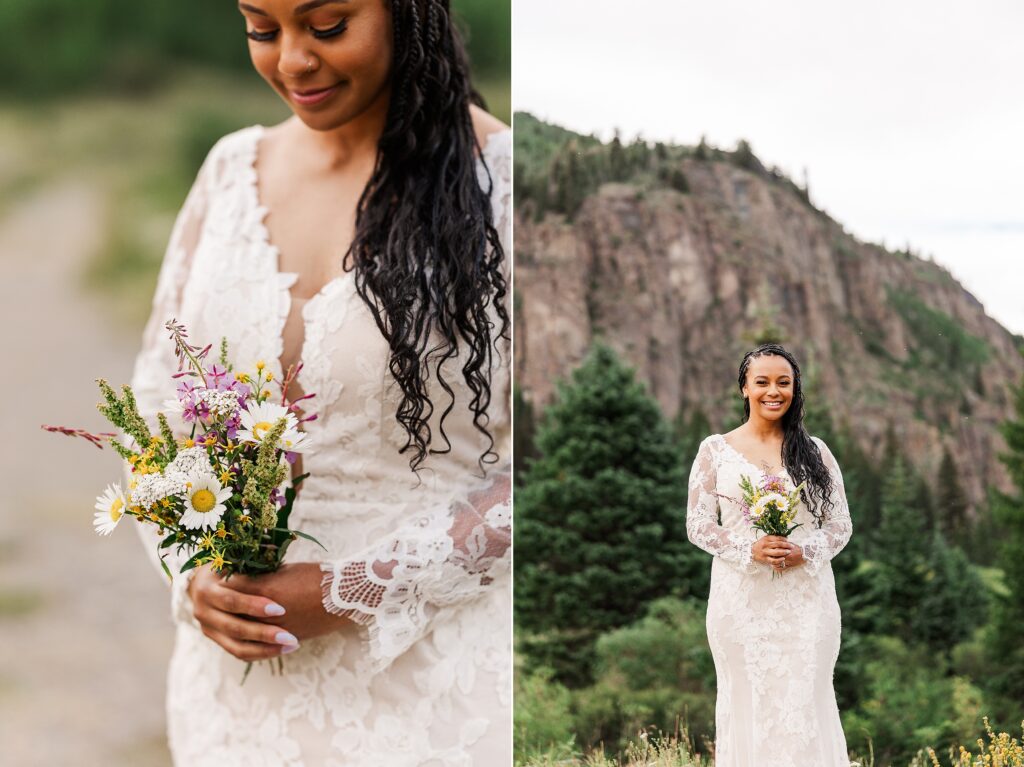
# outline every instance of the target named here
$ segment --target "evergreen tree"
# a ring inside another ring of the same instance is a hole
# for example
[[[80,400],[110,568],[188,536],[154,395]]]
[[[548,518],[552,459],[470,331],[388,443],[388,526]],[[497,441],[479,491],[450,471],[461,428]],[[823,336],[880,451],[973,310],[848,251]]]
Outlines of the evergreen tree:
[[[516,498],[516,621],[524,633],[520,647],[531,665],[552,667],[561,681],[577,687],[591,681],[594,645],[598,634],[636,620],[651,599],[669,594],[706,596],[708,572],[701,552],[687,541],[685,529],[686,475],[670,428],[654,401],[610,348],[599,342],[567,383],[559,383],[557,400],[545,411],[536,439],[541,456],[528,467]]]
[[[923,584],[927,575],[928,565],[929,543],[924,534],[924,521],[920,512],[912,506],[913,478],[901,456],[897,455],[892,462],[882,487],[881,522],[866,557],[876,562],[877,570],[872,586],[878,629],[898,636],[906,642],[913,641],[914,629],[910,619],[920,605]]]
[[[709,159],[711,152],[706,140],[706,138],[703,134],[698,144],[694,151],[694,157],[699,160],[705,161]]]
[[[959,471],[947,446],[944,451],[937,479],[936,508],[938,525],[945,535],[948,541],[963,546],[969,535],[969,527],[967,514],[968,502],[959,479]]]
[[[1014,394],[1015,419],[1006,422],[1001,429],[1009,451],[1000,457],[1007,468],[1016,491],[1011,494],[997,493],[993,511],[998,522],[1004,530],[998,561],[1003,571],[1007,593],[995,599],[993,628],[989,645],[991,660],[1003,670],[1003,675],[993,681],[996,691],[1010,701],[1016,701],[1019,715],[1020,702],[1024,700],[1024,644],[1021,640],[1022,627],[1024,627],[1024,381]]]
[[[838,448],[833,450],[843,473],[844,483],[855,531],[862,531],[867,534],[855,534],[851,542],[854,546],[861,548],[879,526],[881,518],[881,494],[882,476],[875,464],[867,453],[860,448],[848,425],[843,424],[838,433]]]
[[[626,157],[626,153],[619,136],[618,131],[616,131],[615,135],[609,146],[610,179],[619,182],[627,180],[629,173],[629,165]]]
[[[831,408],[826,400],[818,371],[814,369],[805,375],[804,396],[804,425],[810,434],[818,437],[828,445],[842,468],[843,464],[840,460],[838,440],[834,427]]]
[[[937,520],[936,506],[930,485],[923,477],[917,475],[914,485],[914,491],[912,499],[912,506],[919,510],[924,521],[925,531],[930,534],[936,531],[943,532]],[[962,538],[948,537],[950,542],[962,547],[964,542]]]
[[[932,533],[932,542],[929,563],[929,571],[923,584],[919,607],[912,615],[913,632],[915,637],[948,658],[954,646],[967,639],[986,618],[988,603],[985,585],[960,547],[949,545],[939,531]]]
[[[686,409],[680,408],[673,422],[673,427],[681,452],[681,462],[685,470],[691,467],[696,457],[700,443],[705,438],[711,433],[711,426],[707,417],[700,408],[695,409],[689,418],[686,417]]]
[[[529,462],[536,457],[535,441],[536,423],[533,405],[524,395],[521,386],[516,382],[513,387],[513,437],[514,477],[517,487]]]
[[[576,140],[570,140],[554,158],[551,174],[551,182],[553,187],[552,200],[553,209],[564,214],[571,220],[579,210],[588,193],[586,174],[581,161],[581,152]]]

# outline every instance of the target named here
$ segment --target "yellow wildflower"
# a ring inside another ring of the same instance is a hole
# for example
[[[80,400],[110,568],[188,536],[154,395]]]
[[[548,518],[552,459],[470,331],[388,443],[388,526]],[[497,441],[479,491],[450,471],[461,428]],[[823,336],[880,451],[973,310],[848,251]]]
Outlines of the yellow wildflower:
[[[257,371],[261,371],[265,369],[266,363],[261,360],[256,362],[256,367]]]
[[[226,563],[221,552],[217,552],[214,557],[212,561],[213,565],[213,569],[219,571],[225,567]]]

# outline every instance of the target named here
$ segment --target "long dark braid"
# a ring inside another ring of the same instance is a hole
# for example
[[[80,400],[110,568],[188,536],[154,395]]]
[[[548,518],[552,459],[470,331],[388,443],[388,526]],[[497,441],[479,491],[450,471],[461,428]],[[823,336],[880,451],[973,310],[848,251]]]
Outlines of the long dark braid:
[[[393,28],[394,52],[389,110],[380,141],[376,168],[357,205],[355,237],[344,261],[344,270],[355,269],[355,286],[390,346],[389,368],[403,394],[395,416],[409,434],[400,452],[414,451],[409,467],[416,473],[428,454],[450,453],[451,446],[442,424],[455,403],[454,391],[441,370],[444,362],[460,354],[460,341],[468,354],[461,373],[474,396],[469,404],[475,428],[490,440],[478,464],[497,462],[487,411],[491,401],[492,327],[487,310],[492,300],[501,324],[497,337],[509,338],[509,317],[503,301],[508,288],[501,268],[505,255],[494,225],[490,199],[493,182],[487,169],[487,188],[482,188],[477,175],[477,155],[482,152],[469,112],[470,103],[484,104],[471,85],[466,52],[451,21],[448,0],[390,0]],[[436,361],[435,376],[450,398],[439,422],[446,448],[432,449],[429,420],[434,409],[426,388],[432,358]],[[440,336],[439,342],[427,350],[432,331]]]
[[[793,394],[790,406],[782,418],[783,434],[783,446],[782,450],[783,464],[793,481],[798,485],[806,479],[809,492],[803,491],[803,500],[820,527],[833,505],[831,498],[833,482],[830,472],[825,465],[819,448],[813,441],[803,424],[804,406],[800,368],[794,356],[779,344],[767,343],[759,346],[745,355],[740,366],[738,381],[742,393],[752,359],[766,355],[779,356],[786,360],[793,370]],[[750,417],[750,402],[744,397],[744,422]],[[809,501],[815,494],[818,498],[814,504]]]

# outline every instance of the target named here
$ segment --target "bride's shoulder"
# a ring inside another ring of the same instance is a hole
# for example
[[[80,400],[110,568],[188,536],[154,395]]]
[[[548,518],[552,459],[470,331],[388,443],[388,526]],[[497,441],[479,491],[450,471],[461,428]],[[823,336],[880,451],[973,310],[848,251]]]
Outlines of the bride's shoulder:
[[[492,159],[511,156],[512,147],[511,142],[511,128],[499,119],[476,105],[470,105],[470,114],[478,143],[486,159]]]
[[[707,450],[713,452],[719,452],[725,443],[725,437],[721,434],[715,433],[707,436],[702,440],[699,446],[699,450],[702,451]]]
[[[259,138],[264,132],[271,130],[260,124],[255,124],[232,131],[220,137],[209,150],[203,164],[217,177],[221,177],[229,164],[243,158],[251,157],[254,152]]]
[[[810,439],[818,449],[822,458],[826,460],[830,459],[834,461],[834,458],[830,449],[826,442],[821,438],[811,434]]]

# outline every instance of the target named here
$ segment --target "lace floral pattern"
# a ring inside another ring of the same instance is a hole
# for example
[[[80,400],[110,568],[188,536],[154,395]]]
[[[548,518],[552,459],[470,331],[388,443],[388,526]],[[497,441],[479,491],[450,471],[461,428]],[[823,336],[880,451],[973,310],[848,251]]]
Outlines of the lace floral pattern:
[[[510,343],[500,338],[492,376],[490,426],[501,463],[482,476],[476,461],[488,443],[473,427],[468,392],[457,373],[447,373],[458,402],[444,423],[453,451],[428,459],[419,484],[398,449],[405,437],[397,434],[387,345],[347,273],[327,283],[302,309],[304,336],[301,388],[317,394],[318,420],[306,424],[317,449],[303,458],[310,474],[294,506],[291,525],[318,538],[330,553],[301,538],[291,546],[288,560],[321,563],[325,609],[352,617],[353,623],[332,635],[308,641],[284,659],[285,675],[272,675],[268,664],[256,664],[242,689],[238,684],[245,666],[200,633],[187,592],[188,576],[174,576],[170,593],[177,637],[168,677],[168,736],[176,764],[346,767],[360,765],[464,767],[508,763],[511,756],[510,535]],[[230,339],[232,363],[246,368],[261,359],[279,376],[283,328],[291,310],[290,289],[297,275],[279,272],[278,253],[263,222],[267,212],[258,199],[256,161],[263,126],[252,126],[222,138],[207,157],[174,227],[132,380],[142,412],[151,421],[173,391],[174,352],[163,336],[163,323],[173,316],[186,324],[195,339]],[[482,153],[493,182],[491,199],[498,230],[510,262],[511,131],[490,135]],[[157,538],[148,528],[137,526],[155,563]],[[166,562],[174,574],[182,564],[172,551]],[[486,189],[488,175],[479,161],[479,179]]]
[[[789,538],[803,548],[808,562],[773,579],[770,567],[752,560],[751,547],[757,537],[745,522],[738,502],[740,477],[759,471],[717,434],[702,441],[690,474],[687,525],[689,540],[714,555],[706,626],[717,672],[716,733],[716,766],[724,767],[770,763],[774,767],[846,767],[850,764],[831,680],[840,644],[840,613],[830,561],[845,545],[853,532],[840,470],[826,444],[814,437],[834,480],[833,507],[819,530],[808,510],[801,505],[796,521],[804,523]]]

